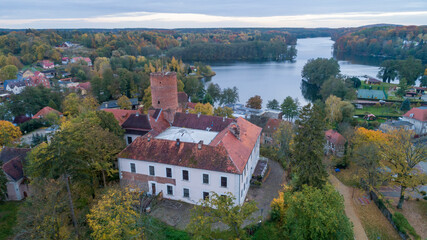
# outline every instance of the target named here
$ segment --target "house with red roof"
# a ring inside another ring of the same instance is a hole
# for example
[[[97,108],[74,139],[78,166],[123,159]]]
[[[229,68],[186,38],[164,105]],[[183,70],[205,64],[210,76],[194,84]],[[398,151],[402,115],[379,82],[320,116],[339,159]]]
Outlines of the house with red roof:
[[[271,145],[273,144],[273,136],[279,127],[281,123],[284,123],[285,121],[281,119],[269,118],[264,128],[263,129],[261,137],[261,142],[262,144]]]
[[[48,106],[45,107],[35,114],[32,118],[34,119],[39,118],[43,118],[47,115],[52,112],[58,115],[59,116],[61,116],[64,115],[60,112]]]
[[[30,194],[29,189],[23,169],[23,165],[26,157],[28,153],[31,149],[23,148],[12,148],[4,147],[0,153],[0,158],[1,170],[5,173],[7,180],[6,186],[7,188],[7,194],[6,199],[19,201],[26,197]]]
[[[346,140],[341,134],[334,130],[331,129],[325,132],[326,143],[325,146],[325,153],[328,154],[332,154],[339,157],[343,157],[344,155],[345,146]]]
[[[86,63],[88,66],[92,66],[92,62],[90,58],[86,57],[81,57],[82,56],[78,57],[75,57],[71,58],[70,62],[73,63],[77,63],[82,61]]]
[[[138,137],[118,155],[118,161],[121,184],[137,186],[142,190],[155,195],[161,192],[164,198],[196,204],[202,199],[208,198],[212,192],[222,195],[230,192],[236,197],[235,204],[243,204],[250,185],[250,180],[259,160],[259,148],[262,129],[243,118],[232,119],[221,117],[176,112],[173,121],[169,126],[148,131],[145,135]]]
[[[407,112],[402,116],[403,120],[413,124],[414,132],[418,135],[426,135],[427,133],[427,107],[425,106],[421,106],[423,107],[419,107],[413,108]]]
[[[26,85],[27,86],[35,86],[42,85],[47,88],[49,88],[51,87],[49,79],[47,79],[45,75],[42,73],[38,71],[37,70],[34,74],[34,76],[31,76],[25,79]]]
[[[138,111],[136,110],[132,110],[114,109],[101,109],[104,111],[109,112],[113,114],[115,119],[118,121],[120,126],[124,123],[131,114],[134,114]]]
[[[43,60],[41,63],[42,68],[45,69],[50,69],[54,68],[54,63],[48,60]]]

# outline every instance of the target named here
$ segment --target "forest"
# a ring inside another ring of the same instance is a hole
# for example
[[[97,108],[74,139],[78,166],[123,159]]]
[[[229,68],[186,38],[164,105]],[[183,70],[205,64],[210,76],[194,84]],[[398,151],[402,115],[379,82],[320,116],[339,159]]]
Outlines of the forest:
[[[379,27],[363,28],[352,31],[340,36],[335,39],[334,50],[335,54],[339,55],[341,54],[348,55],[381,57],[395,59],[404,59],[410,56],[420,60],[424,63],[427,63],[427,26],[381,26]]]

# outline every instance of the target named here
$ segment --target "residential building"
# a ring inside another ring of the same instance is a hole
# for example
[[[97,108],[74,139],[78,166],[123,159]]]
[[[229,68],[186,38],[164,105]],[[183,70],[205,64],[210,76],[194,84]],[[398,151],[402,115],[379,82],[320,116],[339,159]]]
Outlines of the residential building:
[[[41,63],[42,68],[45,69],[50,69],[54,68],[54,63],[48,60],[43,60]]]
[[[114,109],[101,109],[104,111],[112,113],[117,121],[118,121],[120,126],[124,123],[131,114],[135,114],[138,110],[132,110]]]
[[[325,153],[328,154],[332,154],[339,157],[343,157],[344,155],[346,139],[339,133],[336,131],[331,129],[325,132],[326,143],[325,146]]]
[[[19,94],[25,89],[26,85],[25,81],[23,80],[15,80],[17,81],[13,81],[6,83],[5,84],[5,90],[14,94]]]
[[[15,200],[19,201],[26,197],[30,194],[28,185],[24,175],[23,166],[24,161],[27,154],[31,149],[23,148],[14,148],[4,147],[0,153],[0,161],[2,165],[2,170],[5,174],[8,182],[6,183],[7,189],[7,200]]]
[[[83,61],[84,62],[89,66],[92,66],[92,62],[90,58],[86,57],[75,57],[71,58],[70,62],[73,63],[78,63]]]
[[[100,110],[109,109],[119,109],[120,107],[117,102],[117,100],[110,100],[112,101],[107,101],[100,104]],[[129,99],[131,103],[133,111],[139,107],[139,103],[137,98],[132,98],[130,99]]]
[[[411,123],[407,121],[388,121],[383,123],[379,126],[379,130],[380,130],[383,132],[387,132],[395,130],[403,129],[408,130],[414,130],[414,124]]]
[[[281,123],[285,122],[284,120],[271,118],[267,121],[267,123],[263,129],[261,137],[261,142],[262,144],[271,145],[273,144],[273,136],[279,127]]]
[[[26,83],[26,86],[35,86],[42,85],[47,88],[50,88],[50,81],[46,78],[44,74],[38,71],[37,70],[34,74],[34,76],[31,76],[25,79]]]
[[[250,185],[250,180],[257,164],[259,159],[259,148],[262,129],[242,118],[232,119],[220,117],[176,112],[174,116],[172,125],[163,131],[150,131],[142,137],[138,137],[119,154],[118,159],[120,178],[121,184],[137,186],[143,190],[153,194],[163,193],[164,198],[182,201],[196,205],[201,199],[208,198],[212,192],[222,195],[231,192],[236,198],[235,204],[243,204]]]
[[[419,107],[413,108],[407,112],[402,116],[403,120],[409,122],[414,125],[414,130],[417,135],[426,135],[427,133],[427,106],[422,106],[424,107]]]
[[[63,114],[60,112],[48,106],[45,107],[35,114],[32,118],[35,119],[39,118],[43,118],[50,113],[52,113],[52,112],[58,115],[58,116],[62,116]]]

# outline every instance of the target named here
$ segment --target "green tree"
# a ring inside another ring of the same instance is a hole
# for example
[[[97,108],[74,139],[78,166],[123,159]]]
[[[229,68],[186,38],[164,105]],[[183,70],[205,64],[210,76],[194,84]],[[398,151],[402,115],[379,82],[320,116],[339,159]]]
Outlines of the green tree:
[[[148,88],[144,90],[144,95],[142,101],[143,106],[145,110],[147,110],[152,106],[152,102],[151,87],[148,87]]]
[[[278,101],[276,99],[272,99],[274,100],[268,101],[267,106],[267,108],[274,110],[280,110],[280,106]]]
[[[345,79],[341,78],[331,77],[323,83],[320,89],[320,94],[324,102],[330,95],[334,95],[341,98],[341,99],[352,100],[356,99],[356,92],[354,88],[346,83]]]
[[[305,185],[302,186],[301,191],[293,191],[289,188],[285,188],[284,192],[279,192],[279,197],[273,200],[272,204],[272,218],[279,222],[279,227],[283,232],[282,239],[323,239],[327,240],[332,239],[354,239],[354,235],[351,223],[344,213],[344,199],[330,184],[326,184],[322,189]]]
[[[227,193],[227,195],[221,196],[212,191],[209,197],[195,205],[192,211],[190,222],[187,227],[188,231],[194,235],[194,239],[213,239],[217,238],[228,239],[241,239],[246,237],[246,233],[242,226],[245,221],[254,221],[252,214],[257,210],[256,203],[252,201],[245,203],[242,205],[236,204],[236,198],[231,193]],[[228,232],[219,232],[212,229],[212,224],[217,222],[221,222],[228,226]]]
[[[214,116],[217,116],[230,118],[234,118],[233,113],[233,112],[232,108],[226,107],[218,107],[214,109]]]
[[[302,84],[302,91],[305,98],[309,100],[313,101],[319,98],[319,93],[320,89],[324,82],[330,78],[338,75],[340,71],[339,65],[337,61],[332,58],[328,59],[324,58],[319,58],[315,59],[310,59],[304,66],[301,74],[303,79]]]
[[[128,110],[132,108],[132,104],[130,100],[127,96],[124,95],[120,97],[117,101],[117,103],[121,110],[122,109],[126,109]]]
[[[294,142],[292,170],[296,174],[296,178],[294,182],[296,190],[302,189],[303,184],[318,188],[322,188],[326,181],[327,173],[322,162],[325,139],[324,130],[324,114],[318,105],[314,105],[308,104],[302,108],[299,118],[296,122],[297,128]]]
[[[238,91],[237,87],[232,87],[234,88],[227,88],[223,89],[221,94],[220,101],[220,105],[227,104],[232,104],[236,103],[239,99]]]
[[[397,70],[398,68],[398,64],[396,60],[385,60],[387,61],[383,61],[380,66],[380,69],[377,76],[380,78],[382,78],[383,82],[387,82],[390,83],[390,82],[395,80],[398,74]]]
[[[273,135],[274,143],[277,149],[277,153],[279,158],[284,162],[284,166],[288,169],[289,169],[290,162],[292,155],[291,147],[293,140],[295,133],[294,135],[294,130],[292,124],[289,122],[282,122],[279,126],[279,127]]]
[[[405,112],[410,110],[411,108],[410,101],[409,99],[405,99],[402,103],[400,109],[400,110]]]
[[[295,118],[298,114],[299,109],[298,99],[293,99],[289,96],[287,97],[286,97],[281,105],[281,109],[284,117],[289,121],[290,121]]]
[[[214,103],[220,101],[221,97],[221,89],[219,85],[218,84],[210,83],[207,88],[206,92],[211,96],[214,102]]]
[[[0,69],[0,79],[3,83],[4,80],[15,79],[17,77],[18,69],[16,66],[12,65],[7,65]]]
[[[261,109],[262,107],[262,99],[259,95],[255,95],[254,97],[249,98],[246,104],[246,107],[251,108],[257,109]]]
[[[1,168],[0,170],[0,202],[6,200],[7,190],[7,185],[6,185],[8,181],[6,176],[3,170]]]
[[[407,92],[408,87],[406,79],[403,78],[399,80],[399,82],[395,95],[401,98],[406,95],[406,90]]]
[[[404,60],[400,60],[398,64],[398,71],[399,79],[404,79],[407,81],[407,85],[415,85],[416,80],[422,76],[424,72],[424,67],[421,60],[420,59],[416,59],[412,56]]]

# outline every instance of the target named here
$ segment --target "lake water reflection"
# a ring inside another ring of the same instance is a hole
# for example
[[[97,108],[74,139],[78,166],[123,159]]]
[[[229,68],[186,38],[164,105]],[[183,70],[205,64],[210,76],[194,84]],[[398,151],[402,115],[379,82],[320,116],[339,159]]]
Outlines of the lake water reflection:
[[[333,41],[329,38],[308,38],[306,39],[298,39],[297,46],[298,53],[295,62],[246,62],[216,63],[211,65],[216,74],[212,79],[212,83],[218,83],[223,88],[236,86],[239,90],[240,102],[245,103],[247,99],[255,95],[261,95],[264,107],[268,100],[276,99],[281,103],[286,96],[297,97],[302,105],[308,102],[303,98],[300,88],[302,68],[309,59],[318,57],[327,58],[332,57],[332,49]],[[339,61],[342,74],[354,76],[369,75],[375,77],[379,70],[378,66],[360,64],[353,61]]]

